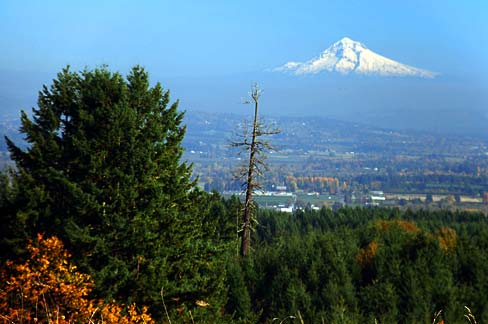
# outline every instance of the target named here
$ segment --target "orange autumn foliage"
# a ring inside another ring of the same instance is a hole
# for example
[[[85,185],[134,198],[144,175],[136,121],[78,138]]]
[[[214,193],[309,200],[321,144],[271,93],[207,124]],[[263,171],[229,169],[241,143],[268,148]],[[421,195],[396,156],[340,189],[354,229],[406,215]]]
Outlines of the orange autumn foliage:
[[[6,323],[57,323],[61,324],[76,323],[120,323],[124,324],[135,323],[154,323],[144,307],[140,312],[134,304],[127,307],[113,303],[105,303],[100,300],[89,299],[89,295],[93,288],[93,281],[89,275],[78,272],[76,266],[69,261],[71,255],[65,250],[62,242],[57,237],[45,238],[39,234],[35,245],[31,240],[27,246],[29,257],[23,262],[16,263],[10,260],[5,263],[0,270],[0,318]]]
[[[401,220],[382,220],[376,222],[376,227],[381,230],[383,231],[387,231],[388,230],[392,227],[396,227],[401,229],[405,232],[408,233],[412,233],[414,234],[419,232],[420,231],[416,224],[413,222]]]
[[[372,241],[364,248],[360,250],[356,256],[356,260],[358,264],[364,267],[370,265],[373,261],[379,247],[377,242],[376,241]]]

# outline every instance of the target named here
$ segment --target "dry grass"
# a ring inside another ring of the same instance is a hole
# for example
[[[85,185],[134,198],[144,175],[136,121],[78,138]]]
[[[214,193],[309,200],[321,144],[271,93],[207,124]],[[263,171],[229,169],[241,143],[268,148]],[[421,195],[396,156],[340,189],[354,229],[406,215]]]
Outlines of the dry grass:
[[[468,313],[464,315],[467,320],[468,320],[470,324],[477,324],[476,318],[475,317],[472,313],[470,309],[466,306],[465,307],[465,308],[467,312]]]

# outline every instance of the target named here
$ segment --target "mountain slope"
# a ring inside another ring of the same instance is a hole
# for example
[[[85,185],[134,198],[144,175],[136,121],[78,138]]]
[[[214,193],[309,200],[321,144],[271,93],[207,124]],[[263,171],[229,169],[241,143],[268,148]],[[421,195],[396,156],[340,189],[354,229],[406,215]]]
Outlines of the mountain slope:
[[[431,78],[436,77],[437,73],[403,64],[390,59],[375,53],[369,49],[362,43],[354,41],[349,38],[345,37],[322,52],[320,56],[303,63],[299,62],[289,62],[273,70],[277,72],[290,72],[295,75],[312,74],[316,74],[325,71],[331,72],[335,71],[344,74],[354,73],[361,74],[387,76],[409,76],[427,78]]]

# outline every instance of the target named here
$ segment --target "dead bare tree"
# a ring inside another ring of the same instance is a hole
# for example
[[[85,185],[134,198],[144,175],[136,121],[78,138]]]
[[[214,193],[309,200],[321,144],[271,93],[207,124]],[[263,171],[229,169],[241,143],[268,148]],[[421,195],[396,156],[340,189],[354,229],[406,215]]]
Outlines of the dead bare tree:
[[[231,146],[239,148],[244,151],[249,153],[249,159],[247,165],[243,166],[239,173],[239,177],[243,180],[243,185],[245,192],[245,201],[242,219],[241,238],[241,247],[240,252],[241,256],[245,256],[249,253],[251,241],[251,225],[253,209],[253,203],[252,201],[254,190],[261,188],[257,178],[263,175],[264,171],[268,170],[268,166],[265,162],[265,152],[273,149],[269,143],[263,137],[267,135],[271,135],[279,133],[278,129],[266,126],[260,120],[258,114],[259,99],[262,93],[262,91],[256,83],[251,88],[250,96],[254,104],[254,114],[251,132],[248,127],[244,127],[243,133],[237,136],[241,139],[231,143]]]

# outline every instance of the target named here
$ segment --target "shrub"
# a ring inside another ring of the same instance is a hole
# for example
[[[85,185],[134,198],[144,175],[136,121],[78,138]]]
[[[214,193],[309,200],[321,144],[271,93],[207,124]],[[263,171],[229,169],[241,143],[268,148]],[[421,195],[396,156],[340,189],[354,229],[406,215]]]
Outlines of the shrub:
[[[154,323],[144,306],[141,311],[133,304],[128,306],[114,303],[106,303],[100,300],[88,299],[93,287],[93,281],[89,275],[78,272],[76,266],[69,261],[70,255],[64,247],[63,243],[56,237],[45,238],[39,234],[35,243],[31,239],[27,245],[28,257],[25,261],[16,262],[9,260],[0,268],[0,317],[8,323],[74,323],[78,322],[87,323]]]

